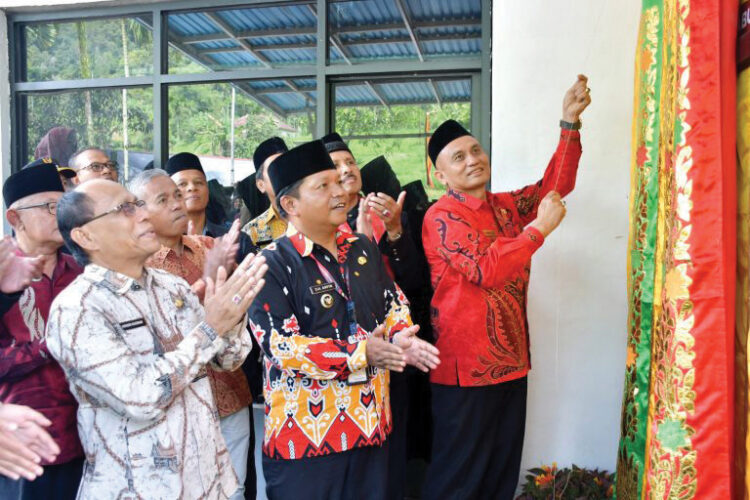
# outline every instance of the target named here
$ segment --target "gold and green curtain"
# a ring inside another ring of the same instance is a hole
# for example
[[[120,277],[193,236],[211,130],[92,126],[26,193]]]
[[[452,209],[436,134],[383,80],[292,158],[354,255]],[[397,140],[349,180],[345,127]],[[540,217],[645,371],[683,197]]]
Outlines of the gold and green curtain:
[[[738,0],[643,0],[636,59],[631,180],[628,279],[629,308],[626,373],[618,454],[616,495],[620,499],[732,499],[735,313],[737,184],[736,171],[736,69],[735,52]]]

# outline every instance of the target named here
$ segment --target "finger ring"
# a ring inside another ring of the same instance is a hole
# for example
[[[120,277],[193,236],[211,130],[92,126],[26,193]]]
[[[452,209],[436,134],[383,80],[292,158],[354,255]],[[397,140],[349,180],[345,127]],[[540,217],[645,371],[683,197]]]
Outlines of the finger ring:
[[[586,93],[589,94],[591,90],[589,87],[586,87]]]
[[[241,302],[242,298],[237,294],[235,294],[231,299],[234,304],[239,305]]]
[[[383,210],[383,215],[386,217],[390,216],[390,211],[386,209]]]

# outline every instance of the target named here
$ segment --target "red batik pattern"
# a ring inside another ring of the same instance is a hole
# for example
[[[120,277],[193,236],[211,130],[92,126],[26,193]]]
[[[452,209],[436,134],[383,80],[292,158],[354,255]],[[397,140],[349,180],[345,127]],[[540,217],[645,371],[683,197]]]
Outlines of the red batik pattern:
[[[544,241],[543,235],[533,227],[525,227],[536,218],[539,204],[546,194],[555,189],[564,196],[573,190],[581,149],[579,132],[562,131],[558,146],[541,181],[513,192],[503,193],[486,193],[486,200],[451,190],[427,211],[423,228],[423,241],[435,292],[432,301],[432,322],[442,362],[431,374],[431,382],[448,385],[477,386],[496,384],[525,376],[530,368],[528,332],[526,316],[526,298],[530,272],[531,257]]]

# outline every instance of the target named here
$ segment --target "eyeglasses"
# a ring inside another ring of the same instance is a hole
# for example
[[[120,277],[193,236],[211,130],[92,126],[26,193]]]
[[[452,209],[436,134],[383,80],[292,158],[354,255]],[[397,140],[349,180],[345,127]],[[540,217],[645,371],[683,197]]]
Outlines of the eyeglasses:
[[[38,204],[15,208],[15,210],[24,210],[34,208],[38,208],[45,207],[50,215],[56,215],[57,202],[47,202]]]
[[[136,208],[140,208],[145,206],[146,202],[143,200],[137,200],[133,202],[124,202],[120,204],[114,208],[96,216],[81,224],[77,227],[80,227],[93,221],[113,213],[121,213],[128,217],[132,217],[136,213]]]
[[[109,161],[105,163],[94,162],[85,167],[82,168],[83,171],[87,169],[92,171],[98,173],[106,169],[113,171],[117,170],[118,166],[117,162],[113,161]]]

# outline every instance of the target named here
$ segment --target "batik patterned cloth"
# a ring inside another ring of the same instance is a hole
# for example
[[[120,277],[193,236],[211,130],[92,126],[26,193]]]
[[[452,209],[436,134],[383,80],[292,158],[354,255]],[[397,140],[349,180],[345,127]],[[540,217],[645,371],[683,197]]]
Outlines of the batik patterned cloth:
[[[192,235],[183,235],[183,252],[180,256],[171,248],[163,247],[158,251],[147,261],[146,266],[151,267],[169,272],[184,279],[192,286],[202,278],[207,251],[213,247],[214,239],[206,236]],[[241,369],[230,371],[217,371],[208,366],[207,373],[220,417],[226,417],[248,407],[252,402],[252,397],[246,376]]]
[[[280,217],[271,206],[266,211],[243,226],[242,231],[252,240],[253,244],[260,248],[264,248],[274,240],[284,235],[287,228],[287,224],[285,220]]]
[[[71,256],[58,252],[57,263],[51,277],[45,275],[25,289],[18,300],[0,319],[0,403],[16,404],[28,406],[44,414],[53,423],[48,430],[62,451],[52,464],[63,464],[83,455],[76,424],[77,402],[69,390],[62,368],[49,354],[44,338],[46,325],[53,299],[59,294],[83,271]]]
[[[86,458],[79,499],[138,498],[224,499],[234,494],[238,484],[219,426],[219,419],[205,368],[208,363],[218,369],[237,369],[248,353],[251,345],[244,319],[227,337],[220,337],[203,321],[204,311],[198,299],[184,280],[163,271],[146,268],[141,282],[92,264],[53,302],[47,330],[47,343],[50,352],[64,369],[72,391],[79,403],[78,427]]]
[[[265,285],[250,308],[251,329],[264,351],[265,373],[264,381],[265,413],[264,453],[274,459],[298,459],[331,454],[365,446],[379,446],[384,442],[392,427],[389,395],[389,371],[367,366],[366,351],[367,337],[379,325],[384,323],[389,337],[411,324],[406,298],[385,272],[381,256],[375,244],[365,238],[339,230],[337,237],[338,255],[334,256],[289,225],[286,235],[268,246],[263,252],[269,266]],[[348,307],[353,302],[354,315]]]
[[[733,352],[735,293],[735,221],[736,209],[735,146],[735,72],[734,49],[736,29],[737,1],[644,0],[637,48],[630,219],[628,278],[629,307],[626,374],[617,470],[617,497],[623,499],[731,499],[731,475]]]

